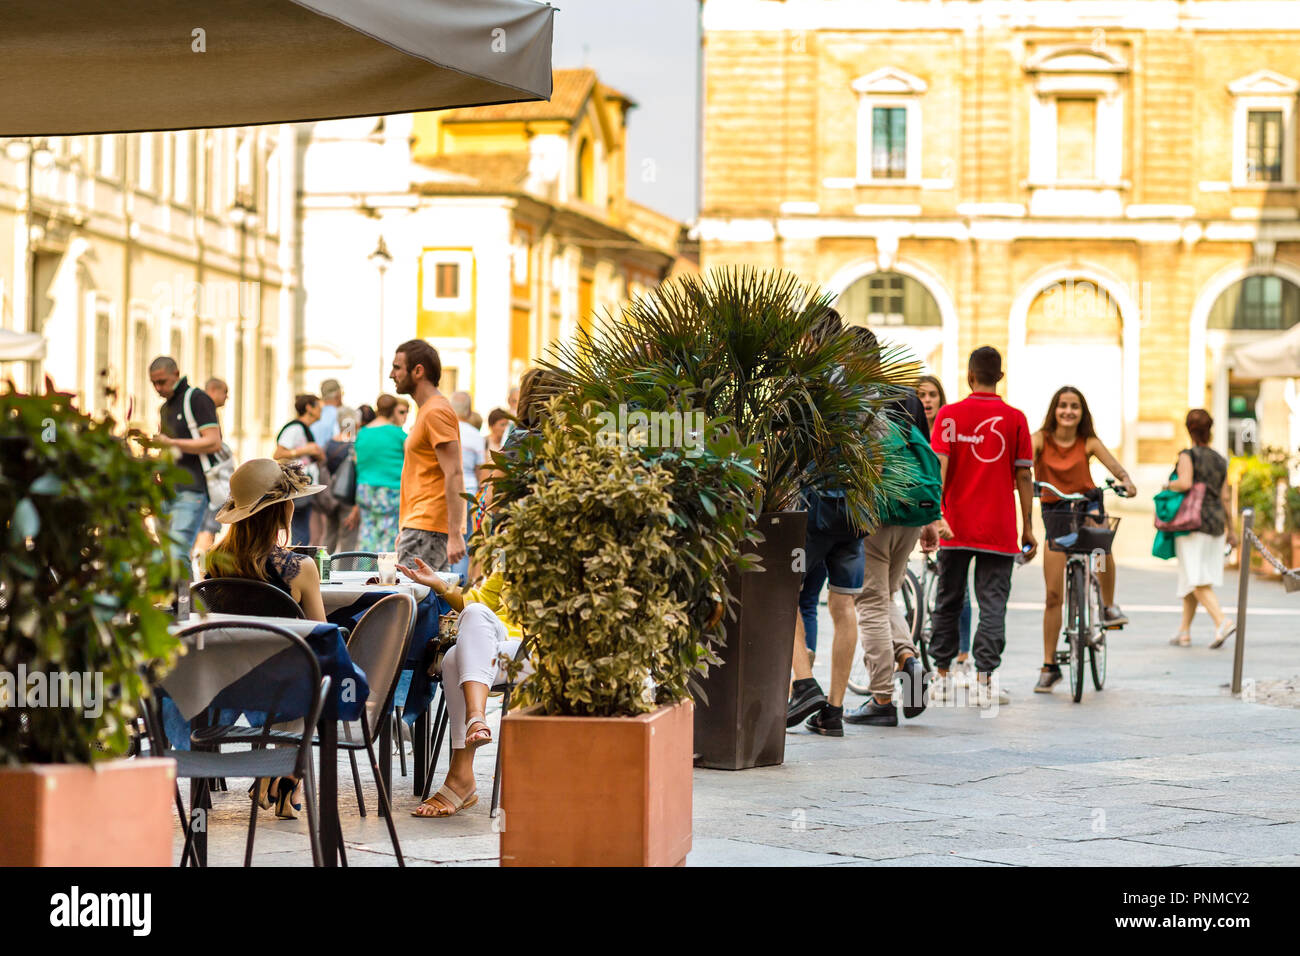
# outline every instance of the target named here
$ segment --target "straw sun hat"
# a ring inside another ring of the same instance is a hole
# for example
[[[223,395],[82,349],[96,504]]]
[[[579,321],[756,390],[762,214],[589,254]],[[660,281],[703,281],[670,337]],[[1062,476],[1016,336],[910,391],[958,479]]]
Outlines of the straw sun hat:
[[[230,496],[215,516],[218,523],[229,524],[238,522],[278,502],[309,496],[324,490],[324,485],[311,483],[307,473],[297,461],[277,461],[261,458],[245,462],[234,471],[230,480]]]

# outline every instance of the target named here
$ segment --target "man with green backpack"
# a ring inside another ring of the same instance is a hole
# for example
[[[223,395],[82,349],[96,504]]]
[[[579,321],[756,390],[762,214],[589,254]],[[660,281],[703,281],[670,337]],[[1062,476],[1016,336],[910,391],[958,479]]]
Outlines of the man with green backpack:
[[[885,407],[884,467],[903,470],[906,492],[888,500],[881,510],[881,526],[864,539],[865,565],[864,587],[856,599],[859,635],[870,678],[871,695],[863,705],[843,715],[845,723],[897,727],[899,719],[893,697],[895,665],[903,672],[903,716],[911,719],[925,710],[928,678],[910,638],[909,630],[893,597],[901,585],[910,556],[919,539],[928,551],[938,545],[938,533],[933,525],[941,516],[942,479],[939,461],[930,446],[924,407],[911,390]]]

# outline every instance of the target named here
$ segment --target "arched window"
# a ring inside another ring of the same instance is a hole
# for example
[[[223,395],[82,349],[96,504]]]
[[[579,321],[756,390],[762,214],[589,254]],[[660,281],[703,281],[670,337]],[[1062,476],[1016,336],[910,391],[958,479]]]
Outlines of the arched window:
[[[846,323],[873,326],[942,326],[942,320],[937,303],[925,286],[912,277],[894,272],[876,272],[858,279],[847,288],[838,300],[836,307]]]
[[[1216,301],[1209,314],[1208,327],[1212,329],[1267,331],[1279,331],[1287,329],[1300,322],[1300,287],[1278,276],[1270,275],[1254,275],[1247,277],[1224,291]]]

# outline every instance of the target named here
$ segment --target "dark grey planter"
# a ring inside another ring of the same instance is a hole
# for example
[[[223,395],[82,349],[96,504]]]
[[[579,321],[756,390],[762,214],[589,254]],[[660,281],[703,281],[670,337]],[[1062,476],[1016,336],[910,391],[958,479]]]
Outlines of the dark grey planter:
[[[795,552],[805,545],[806,511],[762,514],[757,524],[766,539],[755,548],[762,558],[763,572],[733,573],[729,587],[740,596],[738,619],[727,621],[726,644],[718,653],[724,663],[711,669],[702,686],[708,702],[697,697],[694,723],[696,767],[733,770],[781,764],[784,759],[785,721],[801,575],[795,568]]]

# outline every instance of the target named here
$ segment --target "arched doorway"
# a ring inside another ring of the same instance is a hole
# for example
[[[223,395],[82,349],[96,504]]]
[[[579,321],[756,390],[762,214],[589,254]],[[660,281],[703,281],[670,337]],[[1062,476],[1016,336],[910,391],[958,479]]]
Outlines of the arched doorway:
[[[1027,283],[1012,305],[1008,329],[1007,394],[1010,403],[1022,410],[1034,430],[1044,421],[1052,393],[1065,384],[1079,388],[1086,396],[1099,438],[1123,461],[1133,461],[1136,450],[1137,345],[1138,307],[1121,282],[1092,269],[1062,268],[1044,271]]]
[[[1216,295],[1206,317],[1205,347],[1214,373],[1212,381],[1212,413],[1228,424],[1221,434],[1221,442],[1234,454],[1251,454],[1266,446],[1292,447],[1292,412],[1288,398],[1294,398],[1294,385],[1289,397],[1286,380],[1253,378],[1241,374],[1233,367],[1232,352],[1239,346],[1273,338],[1300,323],[1300,284],[1274,272],[1258,272],[1241,277]]]
[[[945,342],[955,339],[955,312],[950,300],[937,284],[921,280],[915,270],[896,264],[891,270],[857,269],[831,280],[829,288],[841,290],[835,305],[846,324],[866,326],[874,330],[882,341],[909,349],[927,369],[940,375],[950,389],[957,382],[947,383],[953,373],[944,360],[951,362],[951,356],[945,354]]]

